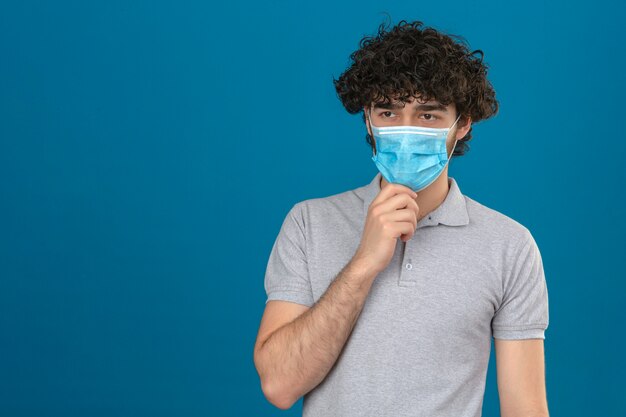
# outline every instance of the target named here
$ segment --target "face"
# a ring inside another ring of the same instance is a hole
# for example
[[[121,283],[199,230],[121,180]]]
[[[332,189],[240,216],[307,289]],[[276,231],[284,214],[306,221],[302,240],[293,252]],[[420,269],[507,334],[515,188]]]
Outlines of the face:
[[[454,103],[445,106],[435,100],[424,102],[414,98],[404,104],[399,102],[393,102],[389,104],[373,103],[373,106],[364,108],[367,120],[369,120],[369,112],[371,108],[371,123],[378,127],[388,126],[409,125],[413,126],[437,128],[450,128],[458,116],[456,111],[456,107]],[[470,119],[462,126],[463,118],[460,118],[449,134],[447,146],[449,154],[451,153],[456,139],[463,138],[469,129],[470,123]],[[368,132],[372,138],[373,144],[375,143],[369,123],[367,123]]]

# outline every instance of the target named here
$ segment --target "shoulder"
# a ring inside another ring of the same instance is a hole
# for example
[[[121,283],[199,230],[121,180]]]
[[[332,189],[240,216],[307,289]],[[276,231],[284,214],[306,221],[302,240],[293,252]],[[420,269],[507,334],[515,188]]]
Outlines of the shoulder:
[[[464,195],[466,206],[470,220],[470,223],[480,235],[495,241],[505,242],[514,246],[518,246],[533,239],[532,235],[528,228],[523,224],[502,212],[487,206],[469,197]]]
[[[342,223],[351,223],[359,220],[363,212],[363,197],[361,192],[363,187],[349,190],[321,197],[310,198],[299,201],[293,205],[290,212],[303,227],[313,224],[323,229],[326,226],[335,226]]]
[[[299,201],[291,208],[296,212],[311,216],[322,216],[335,214],[339,212],[349,212],[353,214],[355,210],[361,210],[363,206],[363,200],[357,189],[353,189],[322,197],[311,198]]]

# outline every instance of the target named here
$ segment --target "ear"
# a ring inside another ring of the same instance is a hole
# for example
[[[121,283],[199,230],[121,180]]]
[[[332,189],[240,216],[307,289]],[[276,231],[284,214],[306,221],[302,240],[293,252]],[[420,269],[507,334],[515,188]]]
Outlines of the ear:
[[[370,128],[370,124],[368,123],[369,119],[368,111],[367,107],[364,107],[363,110],[364,111],[366,128],[371,139],[372,143],[372,152],[374,156],[376,152],[376,142]]]
[[[457,140],[462,139],[467,134],[471,127],[471,123],[472,121],[471,117],[468,116],[464,125],[462,125],[458,126],[457,130],[455,135]],[[465,119],[466,118],[462,115],[460,120],[459,118],[459,122]]]
[[[368,133],[372,139],[373,141],[373,135],[371,131],[369,120],[369,116],[368,109],[369,108],[365,107],[363,109],[364,112],[366,128]]]

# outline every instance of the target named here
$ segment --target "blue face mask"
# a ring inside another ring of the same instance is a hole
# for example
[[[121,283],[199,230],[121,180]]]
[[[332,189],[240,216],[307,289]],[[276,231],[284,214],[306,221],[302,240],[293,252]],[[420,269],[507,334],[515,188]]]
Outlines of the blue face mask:
[[[457,122],[461,115],[456,120],[450,128],[437,128],[410,126],[399,126],[377,127],[372,124],[371,109],[369,115],[370,124],[375,141],[376,153],[371,157],[378,169],[388,182],[402,184],[417,192],[427,187],[438,178],[449,161],[446,145],[448,133]],[[458,140],[454,141],[453,151]]]

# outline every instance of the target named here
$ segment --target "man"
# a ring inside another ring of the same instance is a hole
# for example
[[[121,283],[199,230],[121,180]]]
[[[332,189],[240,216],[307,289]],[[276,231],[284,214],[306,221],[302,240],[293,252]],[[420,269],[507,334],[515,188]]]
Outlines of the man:
[[[493,88],[486,78],[486,66],[462,45],[432,28],[421,28],[421,22],[401,22],[389,31],[381,24],[377,36],[362,39],[359,50],[352,54],[352,66],[334,83],[339,97],[350,114],[362,111],[374,162],[379,171],[368,185],[328,197],[311,199],[295,204],[287,214],[270,254],[264,283],[268,297],[254,351],[254,360],[265,396],[277,407],[287,410],[303,395],[303,416],[417,416],[480,417],[492,337],[495,341],[498,390],[502,417],[548,416],[545,384],[543,343],[548,322],[548,296],[540,252],[529,230],[518,222],[463,195],[454,177],[448,177],[448,159],[465,154],[471,135],[471,123],[489,118],[499,111]]]

